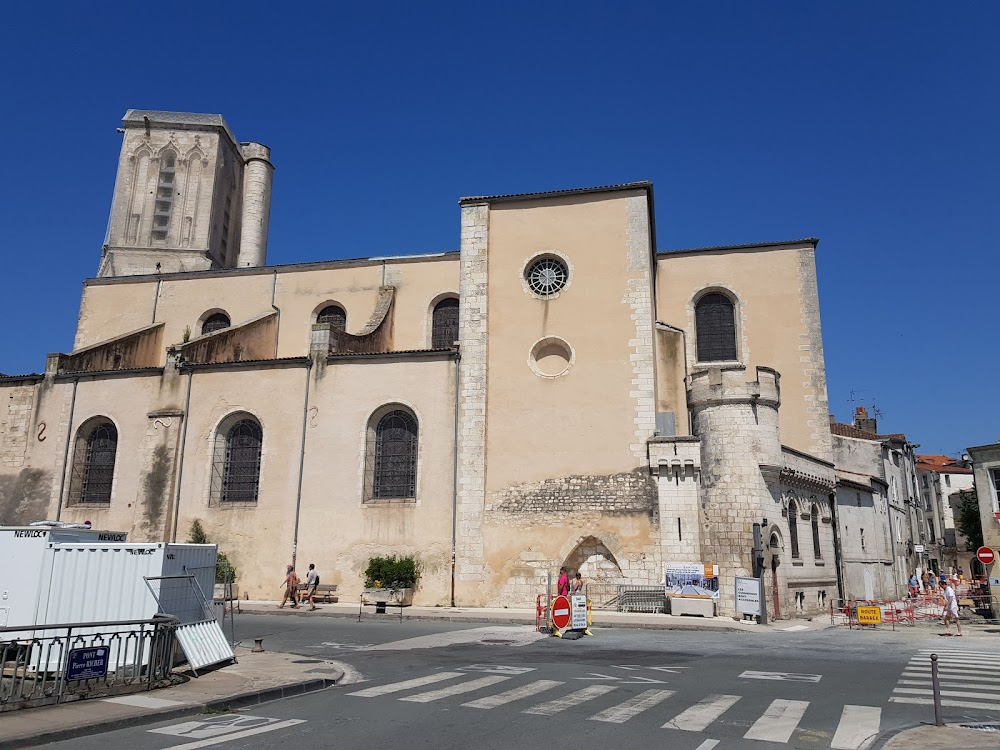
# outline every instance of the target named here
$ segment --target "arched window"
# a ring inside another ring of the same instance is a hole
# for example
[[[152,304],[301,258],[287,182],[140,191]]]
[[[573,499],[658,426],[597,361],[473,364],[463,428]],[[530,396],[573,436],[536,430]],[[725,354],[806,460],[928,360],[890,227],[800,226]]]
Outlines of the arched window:
[[[251,416],[242,414],[232,416],[221,424],[216,434],[212,482],[212,500],[223,503],[256,503],[258,499],[263,435],[261,424]]]
[[[116,427],[107,418],[99,417],[88,421],[78,431],[75,447],[70,492],[70,503],[94,503],[105,504],[110,503],[113,481],[118,437]]]
[[[795,500],[789,500],[787,510],[787,518],[789,530],[789,539],[791,550],[791,556],[796,559],[800,557],[798,536],[797,533],[797,521],[798,509]]]
[[[154,209],[152,236],[154,240],[166,240],[174,198],[176,188],[175,183],[175,153],[166,150],[160,157],[160,165]]]
[[[434,307],[432,317],[432,348],[448,348],[453,347],[458,339],[459,329],[459,300],[455,298],[446,298],[437,303]]]
[[[816,559],[821,559],[821,549],[819,529],[819,507],[814,503],[811,510],[811,525],[814,555]]]
[[[330,324],[333,330],[346,331],[346,313],[343,308],[337,305],[328,305],[321,310],[317,316],[316,322],[319,324]]]
[[[732,299],[721,293],[708,293],[696,303],[695,314],[697,349],[697,358],[699,362],[734,361],[738,359],[736,338],[735,309]]]
[[[230,318],[224,313],[215,313],[205,319],[202,325],[202,335],[227,328],[231,326]]]
[[[379,411],[374,414],[369,424],[366,450],[367,488],[366,500],[372,501],[387,500],[415,500],[416,482],[418,426],[415,416],[407,410],[397,407],[387,411]]]

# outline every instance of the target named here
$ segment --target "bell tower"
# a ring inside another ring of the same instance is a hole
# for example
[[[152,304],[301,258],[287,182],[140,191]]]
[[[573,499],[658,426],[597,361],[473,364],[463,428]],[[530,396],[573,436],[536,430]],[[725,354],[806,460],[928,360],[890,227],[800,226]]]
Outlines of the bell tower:
[[[218,269],[265,265],[272,173],[269,148],[257,143],[239,143],[221,115],[137,110],[129,110],[122,121],[123,139],[109,223],[98,274],[102,277]],[[247,216],[253,227],[242,226]]]

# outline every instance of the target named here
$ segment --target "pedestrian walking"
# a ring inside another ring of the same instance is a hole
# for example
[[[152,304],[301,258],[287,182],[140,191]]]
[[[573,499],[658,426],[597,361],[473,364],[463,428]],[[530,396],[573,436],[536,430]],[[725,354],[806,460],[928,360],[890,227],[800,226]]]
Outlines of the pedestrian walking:
[[[565,567],[561,567],[559,576],[557,582],[557,595],[567,595],[569,592],[569,583],[568,572]]]
[[[301,603],[309,602],[310,606],[310,611],[316,610],[314,598],[320,579],[319,575],[315,568],[314,564],[310,562],[306,576],[306,589],[303,593]]]
[[[959,617],[959,609],[957,597],[954,589],[950,582],[946,582],[943,595],[944,611],[943,621],[946,631],[944,635],[951,636],[950,623],[954,622],[957,628],[957,636],[962,637],[961,627]]]
[[[929,592],[931,588],[930,581],[930,577],[927,571],[925,569],[922,574],[922,580],[923,588],[924,592]]]
[[[920,586],[920,582],[914,570],[911,574],[909,582],[910,592],[910,597],[915,598],[919,594]]]
[[[287,565],[285,578],[281,586],[285,587],[281,603],[277,608],[284,608],[285,602],[290,600],[293,608],[298,608],[298,597],[297,593],[299,582],[298,577],[292,565]]]

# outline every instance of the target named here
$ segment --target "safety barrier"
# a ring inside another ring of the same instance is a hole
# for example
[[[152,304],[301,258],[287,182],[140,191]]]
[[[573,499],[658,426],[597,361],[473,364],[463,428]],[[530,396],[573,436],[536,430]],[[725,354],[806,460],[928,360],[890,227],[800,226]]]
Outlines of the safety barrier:
[[[0,712],[81,699],[95,695],[110,695],[140,691],[168,683],[174,660],[177,617],[157,616],[149,620],[121,621],[26,626],[0,628]]]
[[[875,626],[884,624],[889,625],[895,630],[896,625],[910,625],[940,622],[944,614],[944,605],[941,595],[923,594],[912,597],[886,600],[838,599],[830,600],[830,622],[835,625],[845,625],[850,628]],[[987,623],[999,623],[1000,607],[996,598],[987,594],[967,593],[957,595],[961,619],[969,621]]]

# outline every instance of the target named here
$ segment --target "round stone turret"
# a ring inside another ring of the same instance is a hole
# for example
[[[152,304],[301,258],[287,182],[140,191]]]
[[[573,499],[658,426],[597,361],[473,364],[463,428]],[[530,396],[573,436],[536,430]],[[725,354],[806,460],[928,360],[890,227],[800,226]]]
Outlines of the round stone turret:
[[[242,143],[240,147],[245,160],[244,173],[241,236],[237,267],[264,266],[266,259],[273,167],[270,161],[270,150],[267,146],[257,143]]]

